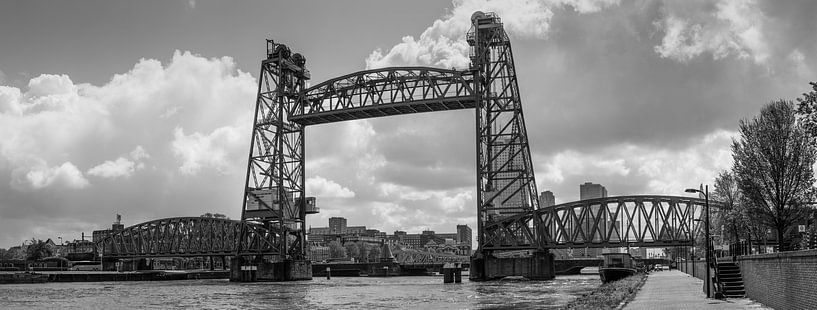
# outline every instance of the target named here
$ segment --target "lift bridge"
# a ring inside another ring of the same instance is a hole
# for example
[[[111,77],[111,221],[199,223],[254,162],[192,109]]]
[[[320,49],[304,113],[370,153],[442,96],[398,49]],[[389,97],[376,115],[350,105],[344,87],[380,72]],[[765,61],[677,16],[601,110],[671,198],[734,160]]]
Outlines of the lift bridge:
[[[678,246],[689,245],[700,231],[699,221],[704,200],[695,198],[663,196],[622,196],[580,201],[540,209],[511,43],[500,19],[493,13],[474,12],[466,39],[470,47],[470,67],[462,71],[427,67],[392,67],[355,72],[306,87],[310,76],[304,55],[293,52],[285,45],[267,39],[267,57],[261,63],[241,221],[200,218],[176,218],[156,220],[132,226],[105,239],[99,246],[106,257],[138,257],[232,255],[235,269],[252,263],[279,275],[275,280],[311,279],[306,256],[306,215],[318,211],[305,191],[305,130],[307,126],[352,120],[417,113],[466,109],[475,111],[477,248],[471,259],[471,280],[484,280],[510,276],[523,276],[534,279],[553,279],[553,256],[548,249],[573,247]],[[526,257],[511,257],[503,254],[523,250],[533,254]]]

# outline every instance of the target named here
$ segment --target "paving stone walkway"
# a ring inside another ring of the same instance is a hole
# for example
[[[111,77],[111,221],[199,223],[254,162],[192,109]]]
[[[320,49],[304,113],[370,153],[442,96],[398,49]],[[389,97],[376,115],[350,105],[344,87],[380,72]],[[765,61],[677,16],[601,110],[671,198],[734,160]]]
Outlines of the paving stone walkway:
[[[634,299],[623,308],[629,310],[652,309],[771,309],[747,298],[718,300],[714,299],[707,299],[703,287],[703,281],[677,270],[670,270],[651,273],[642,287],[636,295]]]

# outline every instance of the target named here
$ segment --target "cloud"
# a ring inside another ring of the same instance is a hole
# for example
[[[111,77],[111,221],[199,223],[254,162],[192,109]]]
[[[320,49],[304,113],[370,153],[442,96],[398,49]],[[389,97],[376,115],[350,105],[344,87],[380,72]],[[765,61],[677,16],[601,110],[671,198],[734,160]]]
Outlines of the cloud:
[[[207,212],[234,214],[240,211],[253,106],[257,82],[250,74],[238,70],[231,57],[207,58],[189,52],[175,51],[166,63],[151,59],[138,60],[128,72],[113,75],[107,83],[100,85],[77,83],[67,74],[44,74],[32,78],[25,89],[0,85],[0,190],[0,210],[4,224],[27,220],[48,224],[52,220],[39,218],[39,214],[48,214],[49,218],[71,219],[85,226],[72,226],[75,234],[102,228],[99,223],[107,223],[115,213],[123,214],[128,225],[159,217],[196,215]],[[17,243],[5,229],[0,229],[0,246]],[[36,226],[13,235],[31,236]],[[178,113],[165,113],[174,108]]]
[[[701,137],[700,142],[681,149],[671,149],[635,144],[627,144],[612,145],[591,153],[582,153],[570,150],[562,151],[546,158],[537,158],[535,164],[540,172],[544,172],[539,181],[540,191],[551,190],[557,195],[559,203],[578,200],[578,185],[588,181],[605,185],[611,196],[652,194],[677,196],[682,195],[685,188],[702,183],[711,183],[720,171],[730,169],[732,164],[731,141],[738,133],[731,131],[720,130]]]
[[[306,180],[306,186],[308,195],[313,195],[318,197],[339,198],[351,198],[355,197],[355,193],[351,190],[331,180],[329,180],[319,176],[311,177]]]
[[[682,2],[669,4],[665,7],[663,20],[656,21],[656,26],[664,31],[664,36],[660,45],[655,47],[655,51],[663,57],[685,62],[705,53],[710,53],[715,60],[733,55],[739,58],[747,58],[759,64],[766,62],[770,55],[770,50],[763,29],[767,20],[756,1],[750,0],[731,1],[723,0],[713,2]]]
[[[553,190],[560,203],[578,199],[578,185],[587,181],[604,184],[611,194],[682,194],[684,188],[711,181],[716,172],[731,165],[729,146],[739,118],[753,116],[770,99],[795,97],[808,88],[807,81],[817,67],[813,12],[817,3],[805,5],[755,2],[567,1],[516,1],[509,2],[489,1],[454,1],[452,9],[417,33],[397,33],[368,55],[367,67],[415,64],[448,68],[467,65],[468,46],[463,39],[473,10],[497,11],[513,41],[518,81],[539,190]],[[38,233],[53,233],[59,226],[66,235],[99,229],[117,213],[124,214],[126,225],[163,217],[223,213],[236,219],[242,202],[257,80],[238,69],[232,57],[207,57],[177,50],[166,60],[142,59],[101,85],[82,84],[74,74],[50,74],[33,77],[24,87],[0,86],[0,246],[7,246]],[[399,229],[414,232],[427,228],[446,233],[463,222],[476,229],[474,112],[452,111],[356,121],[307,127],[306,175],[311,192],[318,193],[321,213],[308,217],[309,224],[325,225],[329,216],[344,216],[353,224],[389,231]],[[367,57],[330,53],[333,61],[354,62]],[[317,64],[311,71],[318,76]]]
[[[209,168],[221,172],[229,166],[228,155],[230,150],[235,150],[245,139],[241,138],[246,135],[246,132],[240,132],[238,128],[226,126],[215,129],[206,135],[197,132],[186,136],[182,128],[177,128],[174,132],[174,139],[172,142],[172,149],[177,158],[181,160],[183,164],[178,168],[183,174],[190,175],[196,175],[204,168]]]
[[[129,154],[131,159],[120,157],[113,161],[108,160],[103,163],[93,167],[87,171],[87,174],[109,179],[113,179],[123,177],[127,178],[133,175],[136,171],[144,168],[144,164],[142,160],[150,157],[149,155],[142,146],[138,146]]]
[[[89,181],[84,177],[82,173],[75,165],[70,162],[66,162],[58,166],[49,167],[44,162],[28,169],[23,174],[19,171],[14,171],[21,175],[14,179],[13,187],[24,190],[29,189],[37,190],[52,187],[74,189],[81,189],[90,185]]]
[[[454,8],[440,19],[436,20],[417,37],[411,36],[404,36],[401,43],[395,45],[387,51],[376,49],[366,59],[366,67],[370,69],[390,66],[413,65],[433,66],[445,68],[466,68],[469,62],[468,53],[469,47],[464,37],[471,26],[471,16],[475,11],[494,12],[502,19],[505,30],[514,38],[545,38],[550,28],[550,23],[554,14],[553,10],[565,7],[571,7],[579,13],[594,13],[604,8],[619,3],[615,0],[567,0],[563,1],[519,0],[504,1],[488,0],[462,0],[453,2]]]
[[[112,179],[122,177],[130,177],[134,173],[136,169],[136,165],[134,162],[122,157],[118,157],[115,161],[106,161],[103,163],[88,170],[87,173],[95,176]]]
[[[141,145],[138,145],[134,150],[129,153],[129,154],[133,160],[138,161],[145,159],[150,158],[150,156]]]

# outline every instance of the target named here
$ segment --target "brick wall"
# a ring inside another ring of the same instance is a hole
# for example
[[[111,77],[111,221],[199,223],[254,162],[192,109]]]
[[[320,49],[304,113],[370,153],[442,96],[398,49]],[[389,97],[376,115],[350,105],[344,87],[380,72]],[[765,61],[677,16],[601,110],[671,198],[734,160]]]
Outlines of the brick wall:
[[[744,256],[740,256],[738,260],[746,289],[747,297],[779,310],[790,309],[817,309],[817,249],[800,251]]]

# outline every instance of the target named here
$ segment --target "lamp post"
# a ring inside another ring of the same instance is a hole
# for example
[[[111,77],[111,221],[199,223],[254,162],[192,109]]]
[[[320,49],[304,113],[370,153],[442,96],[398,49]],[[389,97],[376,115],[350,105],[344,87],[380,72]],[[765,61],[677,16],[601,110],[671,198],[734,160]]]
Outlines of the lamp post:
[[[710,217],[709,206],[708,185],[706,185],[704,190],[690,188],[685,190],[685,192],[690,193],[699,193],[704,195],[705,201],[705,233],[706,251],[705,255],[706,265],[706,280],[705,282],[706,286],[707,298],[711,298],[711,282],[710,284],[711,278],[710,271],[711,253],[710,230]],[[694,241],[694,235],[693,238]]]

